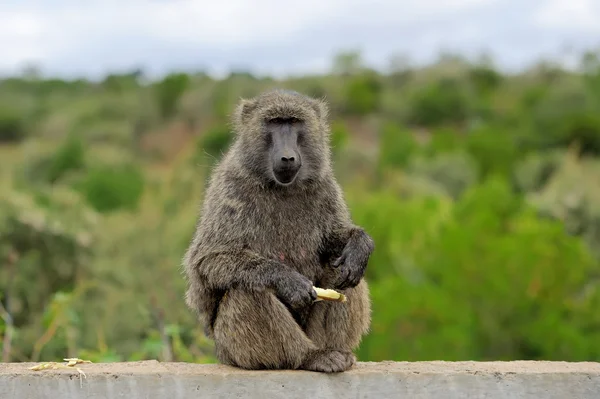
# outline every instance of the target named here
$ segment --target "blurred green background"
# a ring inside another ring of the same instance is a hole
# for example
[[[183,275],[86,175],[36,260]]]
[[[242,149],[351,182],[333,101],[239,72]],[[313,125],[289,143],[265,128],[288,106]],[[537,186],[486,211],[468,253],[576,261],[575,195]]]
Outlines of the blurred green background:
[[[581,53],[578,68],[569,71],[548,60],[515,74],[502,73],[488,57],[473,62],[454,54],[442,54],[436,62],[417,69],[401,62],[385,73],[366,67],[359,52],[334,53],[330,73],[279,80],[237,71],[220,80],[204,74],[174,73],[154,82],[144,79],[141,71],[107,75],[101,82],[43,78],[33,70],[0,81],[0,340],[3,361],[42,361],[76,357],[103,362],[151,359],[164,361],[215,362],[213,347],[184,303],[185,282],[179,265],[193,232],[209,171],[232,139],[227,120],[237,100],[277,86],[328,99],[330,106],[336,172],[355,220],[373,236],[377,244],[367,272],[373,299],[372,329],[358,351],[359,360],[491,360],[536,359],[600,362],[600,52]]]

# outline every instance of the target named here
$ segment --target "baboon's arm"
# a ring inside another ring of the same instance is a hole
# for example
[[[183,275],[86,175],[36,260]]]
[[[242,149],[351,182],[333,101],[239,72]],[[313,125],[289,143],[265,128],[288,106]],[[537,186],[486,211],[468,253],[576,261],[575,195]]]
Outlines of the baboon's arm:
[[[339,275],[333,288],[343,289],[353,287],[359,284],[365,272],[369,258],[374,249],[374,241],[366,232],[362,227],[355,225],[351,219],[349,211],[344,200],[341,188],[335,184],[332,207],[333,207],[333,220],[330,229],[326,232],[321,255],[322,260],[335,268],[339,268]]]
[[[248,250],[225,249],[221,250],[206,251],[196,259],[192,259],[193,264],[190,265],[196,273],[200,277],[210,286],[215,289],[227,289],[236,287],[249,290],[262,290],[268,288],[275,288],[278,283],[298,273],[286,265],[275,260],[269,259]]]
[[[332,206],[333,220],[331,226],[325,233],[323,245],[323,255],[327,261],[333,261],[341,256],[343,250],[347,247],[351,247],[362,250],[362,252],[370,254],[374,248],[374,243],[372,239],[362,227],[356,225],[352,220],[341,189],[337,184],[333,184]]]

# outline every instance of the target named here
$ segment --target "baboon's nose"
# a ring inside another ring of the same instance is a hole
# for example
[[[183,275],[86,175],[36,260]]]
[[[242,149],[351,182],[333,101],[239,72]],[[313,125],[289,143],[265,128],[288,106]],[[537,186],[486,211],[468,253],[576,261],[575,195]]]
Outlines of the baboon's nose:
[[[295,159],[295,157],[293,156],[282,156],[281,159],[282,162],[287,163],[294,163]]]

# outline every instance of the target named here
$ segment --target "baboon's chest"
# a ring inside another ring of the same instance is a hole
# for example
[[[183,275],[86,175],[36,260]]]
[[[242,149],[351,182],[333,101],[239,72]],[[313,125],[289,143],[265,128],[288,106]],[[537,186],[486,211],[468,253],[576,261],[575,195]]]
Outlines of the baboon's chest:
[[[319,249],[323,240],[327,225],[331,216],[323,214],[318,200],[312,201],[296,201],[292,200],[284,201],[260,201],[252,218],[255,225],[253,236],[256,244],[264,256],[275,258],[303,272],[309,273],[319,266]]]

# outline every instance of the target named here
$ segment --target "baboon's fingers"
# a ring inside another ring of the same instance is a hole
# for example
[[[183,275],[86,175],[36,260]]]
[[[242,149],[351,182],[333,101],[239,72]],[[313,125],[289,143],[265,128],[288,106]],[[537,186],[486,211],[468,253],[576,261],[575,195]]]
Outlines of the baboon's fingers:
[[[348,253],[345,249],[342,253],[342,255],[335,260],[332,264],[333,268],[337,268],[344,263],[345,263],[347,256]]]

